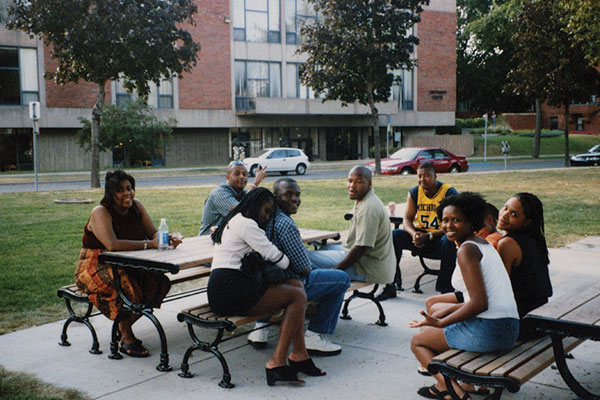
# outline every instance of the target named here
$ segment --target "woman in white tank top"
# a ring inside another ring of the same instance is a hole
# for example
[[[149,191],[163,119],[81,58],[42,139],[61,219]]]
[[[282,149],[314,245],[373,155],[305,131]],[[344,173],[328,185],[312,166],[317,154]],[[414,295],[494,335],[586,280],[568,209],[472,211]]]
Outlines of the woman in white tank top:
[[[409,327],[423,327],[412,338],[411,349],[422,366],[427,366],[433,357],[451,348],[477,352],[487,352],[513,347],[518,335],[518,314],[510,280],[500,257],[494,248],[485,240],[475,236],[475,232],[483,226],[486,202],[479,194],[465,192],[458,195],[446,198],[439,205],[437,211],[441,226],[447,237],[457,244],[457,269],[455,283],[462,292],[448,293],[430,298],[426,301],[427,311],[421,311],[424,320],[410,322]],[[443,377],[439,374],[433,376],[437,381],[436,385],[422,387],[417,391],[421,396],[432,398],[444,398],[448,393]],[[454,383],[453,388],[462,399],[470,398],[459,385]]]

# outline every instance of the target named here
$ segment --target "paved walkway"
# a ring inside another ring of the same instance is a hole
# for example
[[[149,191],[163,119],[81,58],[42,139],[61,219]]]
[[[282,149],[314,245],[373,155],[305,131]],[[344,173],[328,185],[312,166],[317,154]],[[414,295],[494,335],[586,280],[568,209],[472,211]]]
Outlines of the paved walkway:
[[[408,321],[417,317],[426,297],[435,293],[433,279],[427,279],[422,286],[425,294],[416,294],[407,289],[396,298],[383,303],[389,324],[386,328],[374,325],[377,315],[375,307],[369,302],[354,300],[350,312],[353,320],[340,320],[332,340],[344,346],[339,356],[314,359],[316,364],[327,371],[327,377],[309,378],[304,386],[278,385],[271,387],[266,386],[264,368],[275,342],[276,329],[272,328],[268,349],[257,351],[247,345],[245,335],[230,341],[223,346],[236,387],[230,391],[216,386],[221,378],[221,367],[214,358],[198,352],[192,357],[190,371],[196,375],[190,379],[181,379],[177,374],[182,357],[190,342],[185,326],[175,320],[177,312],[189,304],[201,301],[198,297],[165,304],[156,314],[167,332],[172,372],[162,373],[154,368],[159,363],[160,344],[153,327],[146,319],[136,323],[136,332],[153,355],[146,359],[125,358],[119,361],[107,359],[110,331],[109,321],[100,315],[93,318],[99,337],[102,355],[88,354],[91,342],[87,328],[73,324],[69,331],[70,348],[58,346],[62,321],[15,332],[0,336],[0,364],[10,370],[33,373],[42,380],[59,386],[81,390],[96,399],[202,399],[217,398],[248,399],[269,398],[302,399],[421,399],[416,393],[418,387],[431,384],[431,379],[416,374],[417,364],[408,347],[414,331],[407,327]],[[556,297],[591,279],[600,279],[600,236],[589,238],[562,248],[550,250],[551,272]],[[556,370],[548,368],[522,387],[517,394],[504,393],[503,399],[571,399],[575,397],[566,386]],[[600,392],[600,345],[596,342],[586,342],[573,351],[575,359],[569,361],[575,374],[593,391]],[[402,258],[405,287],[411,286],[420,270],[417,259],[408,256]]]

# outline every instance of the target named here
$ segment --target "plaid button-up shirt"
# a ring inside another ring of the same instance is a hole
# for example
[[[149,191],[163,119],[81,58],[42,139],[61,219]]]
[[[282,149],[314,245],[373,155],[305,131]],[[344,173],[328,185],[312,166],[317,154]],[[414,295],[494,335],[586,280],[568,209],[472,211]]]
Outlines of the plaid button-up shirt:
[[[307,250],[301,239],[300,233],[292,218],[278,208],[275,216],[271,218],[267,227],[266,231],[268,239],[280,249],[290,260],[290,265],[286,271],[288,279],[305,279],[311,269],[311,264],[308,258]]]

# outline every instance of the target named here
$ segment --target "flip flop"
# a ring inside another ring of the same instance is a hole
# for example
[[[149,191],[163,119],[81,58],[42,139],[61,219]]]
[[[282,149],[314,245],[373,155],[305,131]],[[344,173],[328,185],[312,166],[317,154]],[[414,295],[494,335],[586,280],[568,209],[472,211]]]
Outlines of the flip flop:
[[[134,358],[145,358],[150,356],[150,354],[146,348],[141,345],[141,343],[135,342],[130,343],[121,343],[120,352]]]
[[[433,385],[429,386],[425,386],[420,388],[417,392],[420,395],[427,398],[434,399],[445,399],[445,395],[446,396],[450,395],[448,391],[441,391],[434,386],[436,385]]]

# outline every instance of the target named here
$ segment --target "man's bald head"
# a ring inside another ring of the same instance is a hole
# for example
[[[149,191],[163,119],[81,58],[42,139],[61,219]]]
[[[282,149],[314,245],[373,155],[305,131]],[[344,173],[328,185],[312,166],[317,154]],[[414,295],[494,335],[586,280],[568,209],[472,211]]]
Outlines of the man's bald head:
[[[372,171],[368,168],[364,166],[354,166],[350,171],[349,174],[356,174],[360,176],[364,179],[368,181],[370,184],[372,181]]]

